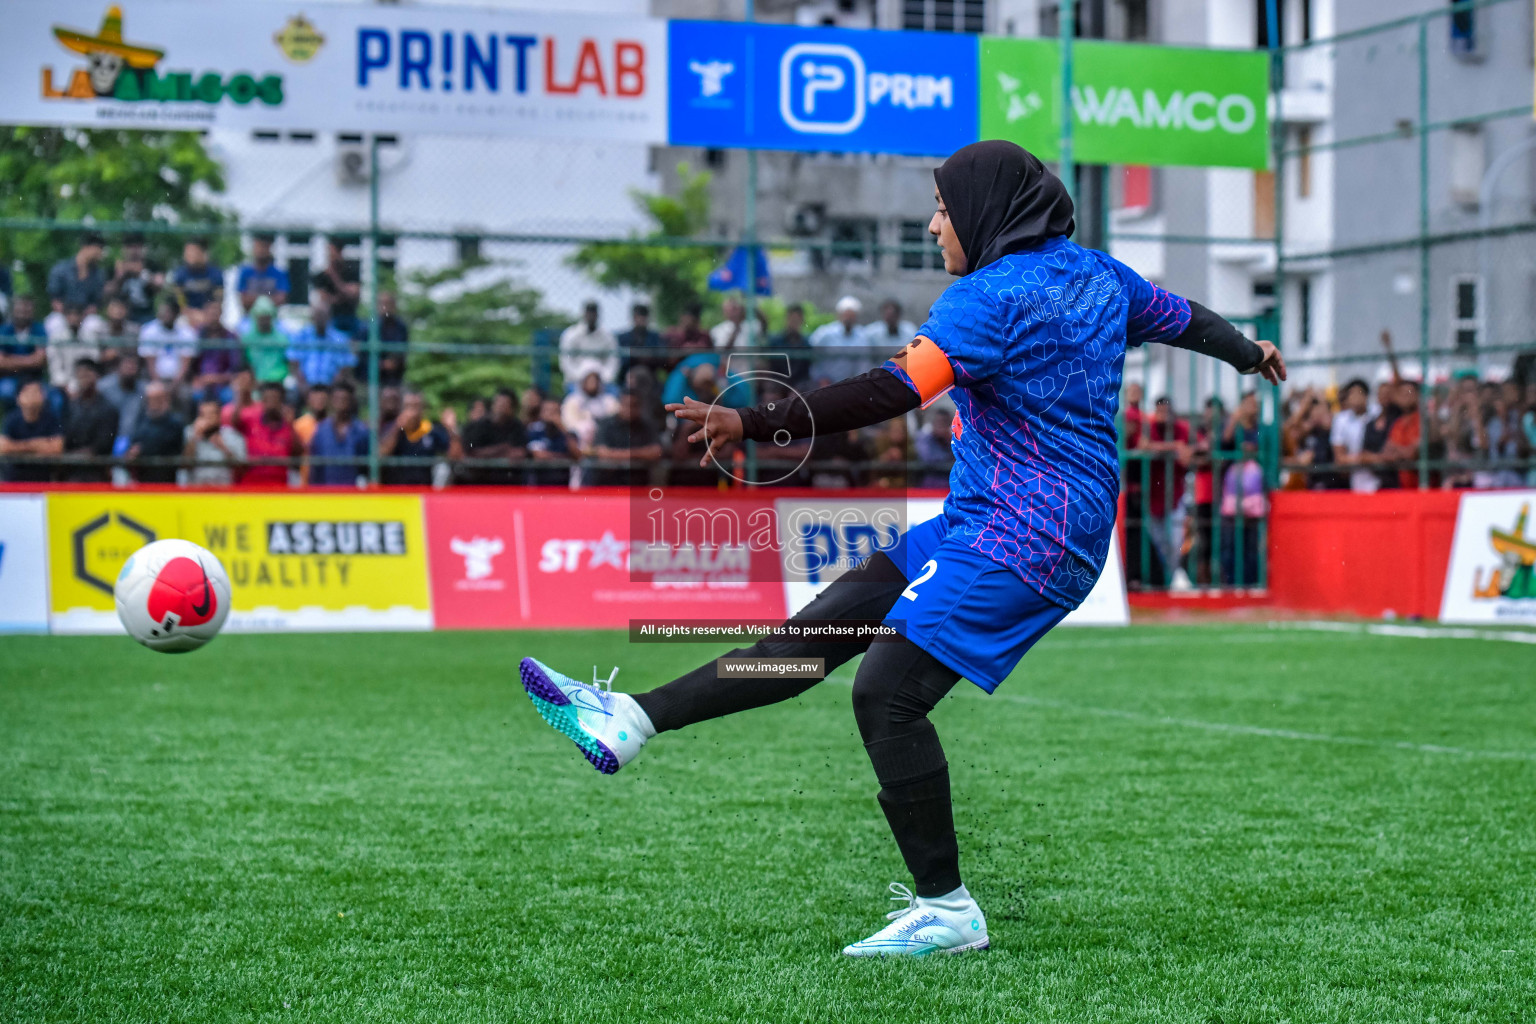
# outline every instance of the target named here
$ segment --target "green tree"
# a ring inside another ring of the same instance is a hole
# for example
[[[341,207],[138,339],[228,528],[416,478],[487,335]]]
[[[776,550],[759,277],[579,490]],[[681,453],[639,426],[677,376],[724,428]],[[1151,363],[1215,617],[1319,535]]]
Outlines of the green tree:
[[[223,168],[207,151],[200,136],[191,132],[0,127],[0,217],[53,222],[60,225],[103,222],[219,223],[233,221],[230,214],[207,200],[225,188]],[[0,262],[22,261],[24,279],[34,293],[42,293],[49,267],[59,259],[72,256],[77,248],[80,230],[56,227],[0,232]],[[181,239],[169,234],[149,234],[151,256],[166,267],[179,258]],[[233,235],[223,235],[215,246],[214,257],[228,262],[239,250]]]
[[[473,283],[487,277],[486,271],[497,265],[483,261],[457,265],[437,271],[421,271],[407,274],[400,298],[401,312],[411,326],[412,343],[469,343],[492,346],[531,346],[540,331],[557,331],[570,317],[544,307],[542,293],[504,276],[487,283]],[[457,354],[449,352],[411,352],[408,369],[409,384],[423,393],[429,407],[435,410],[449,404],[461,406],[504,387],[519,391],[532,383],[531,359],[524,355],[498,354],[492,351],[482,354]],[[366,367],[360,367],[359,378],[366,380]]]
[[[678,168],[682,186],[676,196],[631,191],[637,207],[656,225],[652,231],[623,242],[592,243],[581,247],[570,259],[573,265],[585,271],[596,283],[609,288],[627,286],[650,296],[657,321],[663,324],[674,324],[685,307],[694,301],[714,304],[706,286],[709,273],[719,264],[724,250],[714,244],[678,245],[675,240],[697,238],[708,228],[710,213],[709,187],[711,176],[707,171],[694,173],[686,163]]]

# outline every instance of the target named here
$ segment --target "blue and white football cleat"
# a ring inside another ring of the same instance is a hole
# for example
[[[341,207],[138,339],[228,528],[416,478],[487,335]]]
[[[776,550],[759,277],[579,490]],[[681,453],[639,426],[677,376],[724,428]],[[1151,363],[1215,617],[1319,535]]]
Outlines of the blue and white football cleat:
[[[634,758],[646,741],[656,734],[648,717],[630,695],[613,692],[611,688],[617,667],[606,682],[599,683],[594,666],[594,683],[589,685],[566,676],[531,658],[521,661],[521,677],[525,689],[543,719],[574,742],[593,766],[605,774],[613,774]]]
[[[978,905],[963,886],[954,892],[935,899],[917,897],[903,884],[892,882],[889,887],[893,901],[907,901],[907,906],[888,913],[891,923],[867,938],[843,948],[843,954],[857,957],[920,956],[936,953],[953,954],[989,948],[985,919]]]

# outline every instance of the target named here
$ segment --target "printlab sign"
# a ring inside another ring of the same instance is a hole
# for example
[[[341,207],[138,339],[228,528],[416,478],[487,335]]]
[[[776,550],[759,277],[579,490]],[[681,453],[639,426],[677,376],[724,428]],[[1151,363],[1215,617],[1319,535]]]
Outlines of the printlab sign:
[[[446,6],[162,0],[2,0],[5,32],[0,38],[0,123],[185,129],[242,128],[479,134],[745,148],[944,156],[980,138],[1010,138],[1046,159],[1056,159],[1062,113],[1060,61],[1056,42],[942,33],[852,30]],[[1266,166],[1268,65],[1265,53],[1085,42],[1077,44],[1073,94],[1075,146],[1079,159],[1090,162]]]

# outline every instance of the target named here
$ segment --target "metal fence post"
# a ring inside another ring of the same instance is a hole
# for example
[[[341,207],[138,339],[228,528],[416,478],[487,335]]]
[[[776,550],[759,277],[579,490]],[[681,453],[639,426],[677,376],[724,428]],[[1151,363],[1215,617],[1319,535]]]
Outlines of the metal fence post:
[[[379,485],[381,477],[380,454],[381,435],[384,425],[379,419],[380,397],[380,362],[381,330],[378,298],[380,289],[379,270],[380,227],[379,220],[379,141],[376,133],[370,139],[369,220],[370,241],[369,274],[372,288],[367,358],[368,362],[368,399],[369,417],[375,421],[375,429],[370,432],[368,472],[370,485]]]
[[[1418,56],[1419,60],[1417,125],[1419,158],[1420,312],[1420,356],[1418,486],[1422,490],[1429,486],[1428,411],[1430,308],[1430,262],[1429,159],[1429,89],[1427,40],[1429,15],[1422,15],[1418,22]]]
[[[758,159],[757,149],[748,149],[746,153],[746,191],[744,207],[744,240],[746,244],[745,262],[747,282],[744,299],[746,330],[749,339],[757,329],[756,274]],[[748,480],[756,482],[757,470],[756,441],[746,440],[745,445],[745,474]],[[755,0],[745,0],[744,20],[749,23],[755,21]],[[764,336],[759,339],[759,345],[766,348],[768,339],[764,330]]]
[[[1059,166],[1060,176],[1069,197],[1075,204],[1076,198],[1075,168],[1073,148],[1073,99],[1072,92],[1073,70],[1073,41],[1075,33],[1075,0],[1064,0],[1058,7],[1059,12],[1060,62],[1062,81],[1062,95],[1063,109],[1060,132],[1059,153]]]

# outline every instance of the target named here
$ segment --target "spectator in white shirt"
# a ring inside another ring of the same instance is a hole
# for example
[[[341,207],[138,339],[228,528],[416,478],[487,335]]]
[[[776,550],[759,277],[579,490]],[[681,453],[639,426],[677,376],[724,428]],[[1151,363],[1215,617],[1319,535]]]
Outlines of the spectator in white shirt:
[[[1369,409],[1369,388],[1364,380],[1354,379],[1346,384],[1340,396],[1342,407],[1333,419],[1329,439],[1334,451],[1334,463],[1341,466],[1362,466],[1369,457],[1362,458],[1367,425],[1376,414]],[[1377,474],[1368,469],[1355,468],[1350,472],[1350,490],[1359,493],[1373,493],[1379,488],[1380,480]]]
[[[615,415],[618,408],[618,398],[605,390],[599,374],[594,370],[588,372],[581,380],[580,386],[566,397],[561,406],[562,423],[567,432],[575,436],[583,449],[590,449],[593,443],[598,421]]]
[[[733,348],[747,348],[760,346],[762,337],[761,324],[747,321],[745,305],[741,300],[732,297],[726,299],[723,305],[724,319],[709,331],[713,347],[717,350],[729,350]]]
[[[74,370],[76,362],[83,357],[99,361],[101,354],[100,339],[104,332],[104,321],[98,314],[89,312],[78,304],[66,303],[62,309],[51,312],[44,320],[44,328],[49,342],[47,360],[50,382],[54,387],[73,395],[77,387]]]
[[[562,332],[559,344],[559,365],[568,390],[574,392],[578,384],[591,372],[596,372],[605,386],[615,384],[619,362],[617,341],[611,333],[598,326],[599,307],[595,300],[585,303],[582,319]]]
[[[139,331],[139,355],[149,364],[152,379],[164,381],[173,386],[184,380],[197,350],[198,333],[192,327],[177,321],[180,310],[178,300],[168,295],[161,298],[157,311],[157,318],[144,324]]]
[[[855,296],[847,295],[838,300],[835,307],[837,320],[819,327],[809,336],[808,343],[814,349],[826,349],[858,347],[866,344],[865,336],[859,322],[863,306]],[[875,365],[868,356],[859,355],[853,357],[819,358],[812,364],[811,377],[815,386],[820,387],[861,373]]]
[[[889,351],[893,355],[911,342],[917,329],[913,323],[901,317],[901,305],[894,299],[887,299],[880,305],[881,318],[865,326],[863,330],[866,345]],[[878,357],[871,356],[869,366],[877,365]]]

